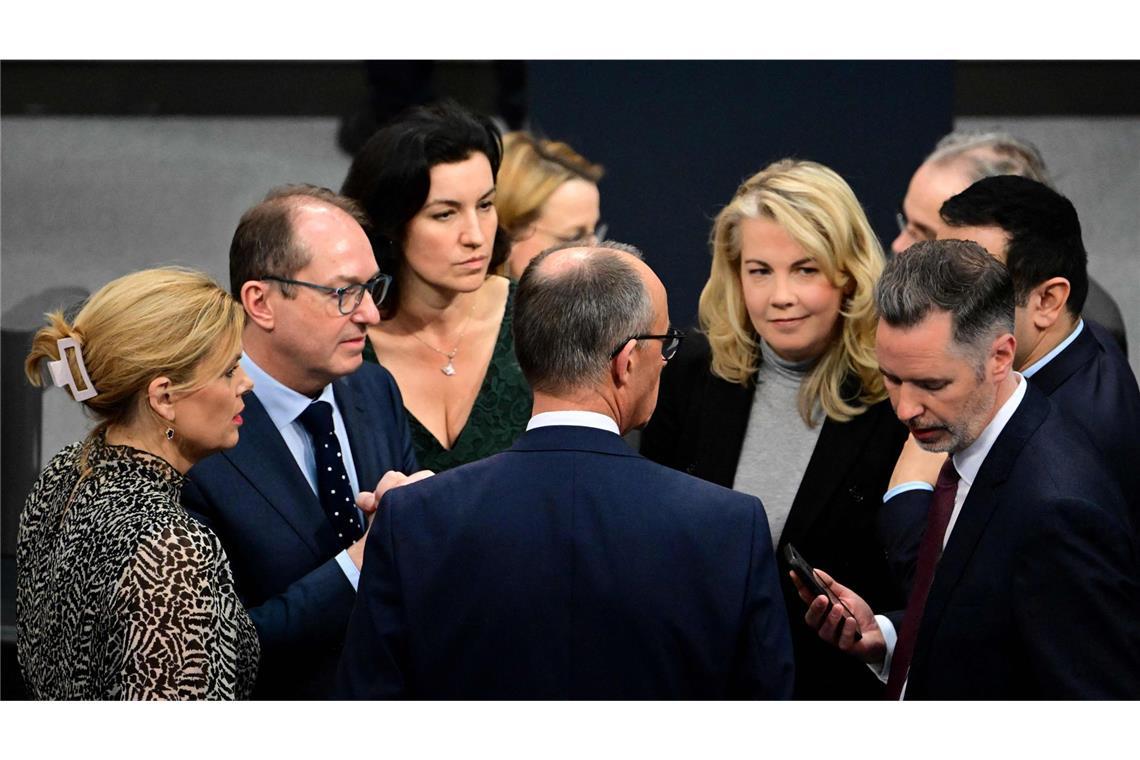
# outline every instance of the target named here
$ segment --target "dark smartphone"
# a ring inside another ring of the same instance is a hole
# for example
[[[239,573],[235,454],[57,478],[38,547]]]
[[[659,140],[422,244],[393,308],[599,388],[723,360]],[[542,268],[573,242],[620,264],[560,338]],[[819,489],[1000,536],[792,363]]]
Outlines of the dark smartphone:
[[[813,596],[826,596],[832,605],[838,604],[843,608],[850,620],[850,624],[855,626],[855,632],[854,637],[856,641],[861,640],[861,632],[851,610],[827,587],[823,584],[815,573],[814,569],[790,543],[784,546],[784,558],[800,580],[809,590]]]

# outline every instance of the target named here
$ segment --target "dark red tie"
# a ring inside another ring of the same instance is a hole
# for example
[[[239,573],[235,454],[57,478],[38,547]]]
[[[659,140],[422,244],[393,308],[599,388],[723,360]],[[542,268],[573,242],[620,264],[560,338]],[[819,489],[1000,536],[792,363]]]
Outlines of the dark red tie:
[[[919,550],[914,581],[901,624],[902,630],[894,651],[886,691],[886,699],[899,700],[907,676],[924,608],[942,550],[946,530],[953,511],[959,476],[953,465],[952,457],[948,457],[939,473],[927,519],[927,524]]]

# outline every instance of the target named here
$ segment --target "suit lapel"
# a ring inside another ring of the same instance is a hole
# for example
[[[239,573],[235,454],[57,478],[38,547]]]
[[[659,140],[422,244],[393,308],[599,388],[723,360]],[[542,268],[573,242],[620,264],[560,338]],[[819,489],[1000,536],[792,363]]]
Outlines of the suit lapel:
[[[376,444],[377,438],[376,432],[368,429],[369,424],[375,424],[375,414],[366,409],[362,394],[356,392],[345,377],[334,382],[333,391],[344,422],[351,449],[354,466],[361,490],[373,490],[381,475],[381,456]]]
[[[865,446],[874,429],[873,411],[869,410],[845,423],[836,423],[826,418],[792,505],[780,541],[784,543],[800,541],[823,512],[833,501],[834,492],[845,482],[849,472],[863,452]]]
[[[694,426],[699,432],[695,443],[694,468],[692,472],[701,473],[706,480],[732,488],[748,421],[755,388],[755,379],[744,385],[728,382],[710,374],[701,403],[693,404],[692,409],[703,416]]]
[[[333,540],[333,530],[316,496],[275,426],[253,391],[245,396],[245,408],[243,412],[243,427],[238,445],[222,453],[312,550],[320,557],[327,553],[320,539]]]
[[[1029,381],[1047,396],[1052,395],[1055,390],[1066,382],[1076,371],[1095,358],[1097,351],[1097,343],[1087,322],[1081,332],[1073,342],[1031,377]]]
[[[1000,486],[1008,477],[1021,451],[1049,414],[1049,400],[1030,384],[1021,404],[991,447],[966,498],[937,567],[925,607],[914,656],[916,662],[938,623],[954,589],[968,566],[975,549],[994,513],[1000,506]]]

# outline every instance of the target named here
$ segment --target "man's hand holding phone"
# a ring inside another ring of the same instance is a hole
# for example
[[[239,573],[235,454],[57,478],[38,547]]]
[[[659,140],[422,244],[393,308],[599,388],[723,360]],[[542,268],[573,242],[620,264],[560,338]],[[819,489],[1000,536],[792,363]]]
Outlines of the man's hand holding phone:
[[[789,574],[800,597],[808,606],[804,619],[808,626],[816,630],[820,638],[868,663],[882,663],[886,653],[885,641],[871,609],[862,598],[821,570],[813,569],[796,554],[800,562],[789,562],[793,569]]]

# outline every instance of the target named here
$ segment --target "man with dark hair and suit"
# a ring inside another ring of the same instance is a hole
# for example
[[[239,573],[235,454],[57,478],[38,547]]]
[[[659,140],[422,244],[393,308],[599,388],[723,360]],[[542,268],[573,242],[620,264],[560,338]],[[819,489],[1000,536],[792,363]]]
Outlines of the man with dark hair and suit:
[[[1028,178],[1051,187],[1051,179],[1043,158],[1038,149],[1028,141],[1004,132],[956,131],[943,137],[912,176],[897,215],[900,233],[890,246],[896,255],[917,241],[952,238],[946,224],[938,212],[944,202],[980,179],[1005,175],[1016,175]],[[1118,344],[1122,353],[1127,353],[1126,331],[1120,310],[1112,296],[1089,277],[1084,310],[1088,318],[1102,326]]]
[[[981,245],[1008,268],[1014,286],[1016,309],[1014,334],[1017,340],[1014,365],[1029,382],[1053,400],[1090,437],[1134,511],[1140,507],[1140,396],[1136,378],[1114,341],[1098,324],[1081,319],[1088,286],[1085,253],[1077,211],[1067,199],[1039,182],[1018,175],[983,178],[943,204],[939,213],[945,226],[939,237],[971,240]],[[918,451],[912,439],[902,452],[879,521],[879,533],[896,574],[905,581],[912,570],[931,489],[942,460]]]
[[[670,328],[665,288],[633,248],[608,242],[594,246],[571,245],[542,253],[525,271],[518,286],[514,317],[516,354],[534,393],[533,418],[512,449],[386,494],[368,538],[368,555],[339,670],[340,695],[355,698],[788,698],[794,684],[791,643],[766,516],[759,499],[693,478],[640,457],[620,436],[645,424],[655,407],[661,371],[683,336]]]
[[[398,389],[388,372],[375,365],[361,365],[366,328],[380,319],[377,308],[385,293],[389,278],[379,272],[358,210],[352,202],[320,187],[299,185],[278,188],[242,216],[230,249],[231,289],[247,311],[242,367],[256,382],[256,390],[247,396],[241,439],[235,448],[203,460],[189,472],[182,499],[187,510],[218,534],[232,567],[237,589],[257,628],[263,652],[254,696],[261,698],[321,698],[329,695],[357,583],[376,496],[368,492],[387,471],[412,472],[417,467]],[[384,487],[402,481],[401,475],[385,475]]]
[[[823,638],[862,658],[887,681],[887,696],[920,699],[1138,698],[1140,687],[1140,551],[1126,502],[1084,433],[1043,394],[1015,372],[1014,287],[1008,271],[974,242],[950,240],[918,243],[889,262],[875,292],[880,317],[876,353],[894,409],[924,449],[951,454],[938,477],[910,595],[902,617],[876,616],[859,596],[824,573],[819,575],[847,608],[797,586],[808,607],[805,619]]]

